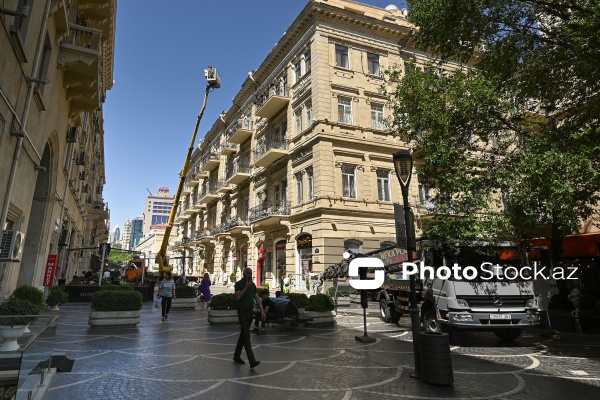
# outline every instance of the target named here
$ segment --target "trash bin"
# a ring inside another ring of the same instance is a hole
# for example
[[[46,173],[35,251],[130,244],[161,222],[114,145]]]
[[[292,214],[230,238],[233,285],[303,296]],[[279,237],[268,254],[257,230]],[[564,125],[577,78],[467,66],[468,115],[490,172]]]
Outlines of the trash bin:
[[[434,385],[449,385],[453,384],[453,372],[450,353],[449,335],[447,333],[431,332],[420,332],[420,339],[421,367],[421,377],[424,382]]]

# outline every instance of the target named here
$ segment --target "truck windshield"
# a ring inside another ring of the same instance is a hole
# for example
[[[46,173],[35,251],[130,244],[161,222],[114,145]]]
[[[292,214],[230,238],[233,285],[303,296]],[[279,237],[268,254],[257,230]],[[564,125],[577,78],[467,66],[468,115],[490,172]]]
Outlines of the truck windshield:
[[[474,281],[485,281],[489,282],[513,280],[521,272],[524,265],[520,250],[516,247],[507,247],[466,246],[462,247],[457,247],[445,254],[446,262],[446,266],[452,268],[456,263],[462,270],[466,267],[474,267],[478,273]],[[461,273],[462,280],[465,280]]]

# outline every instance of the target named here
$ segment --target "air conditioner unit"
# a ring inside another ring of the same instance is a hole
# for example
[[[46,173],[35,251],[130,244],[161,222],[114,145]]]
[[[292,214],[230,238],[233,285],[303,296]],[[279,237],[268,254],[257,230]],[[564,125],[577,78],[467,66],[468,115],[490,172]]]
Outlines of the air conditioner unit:
[[[24,234],[18,231],[14,230],[2,230],[2,236],[0,240],[0,262],[13,261],[20,261],[24,242]]]

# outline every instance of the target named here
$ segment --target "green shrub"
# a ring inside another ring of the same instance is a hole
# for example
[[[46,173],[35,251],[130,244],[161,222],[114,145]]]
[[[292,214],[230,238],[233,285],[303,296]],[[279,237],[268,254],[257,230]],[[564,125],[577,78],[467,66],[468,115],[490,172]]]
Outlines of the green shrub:
[[[62,286],[51,286],[48,295],[46,299],[46,304],[49,306],[53,306],[63,304],[68,301],[68,295]]]
[[[31,303],[30,301],[21,299],[13,295],[12,295],[0,305],[0,315],[38,315],[41,311],[38,305]],[[15,317],[13,318],[0,318],[0,325],[6,325],[10,326],[21,325],[25,325],[36,320],[36,317]]]
[[[133,290],[122,289],[120,290],[101,290],[93,294],[92,297],[91,308],[96,311],[131,311],[140,310],[142,306],[142,295],[140,292]]]
[[[134,290],[133,286],[129,285],[119,285],[111,284],[107,284],[102,286],[101,285],[100,291],[108,290],[115,291],[134,291]]]
[[[15,289],[15,290],[11,295],[19,299],[28,301],[39,308],[41,312],[45,308],[44,293],[43,291],[31,286],[24,285]]]
[[[235,310],[237,301],[235,294],[231,293],[223,293],[213,296],[211,301],[208,305],[208,307],[214,310]]]
[[[179,298],[195,298],[196,296],[196,291],[193,287],[185,285],[176,285],[176,297]]]
[[[231,282],[235,282],[236,280],[236,275],[235,273],[231,273],[229,277],[230,281]]]
[[[286,296],[296,305],[297,308],[305,308],[308,303],[309,299],[307,295],[303,293],[290,293]]]
[[[316,294],[308,298],[308,303],[306,307],[306,311],[331,311],[335,309],[335,305],[332,298],[325,294]]]
[[[360,294],[360,292],[358,291],[348,292],[350,291],[342,291],[338,289],[337,296],[338,297],[348,297],[352,294]],[[326,294],[333,298],[335,295],[335,288],[333,287],[329,287]]]
[[[266,282],[261,282],[260,286],[264,289],[268,289],[267,290],[269,289],[269,284]]]

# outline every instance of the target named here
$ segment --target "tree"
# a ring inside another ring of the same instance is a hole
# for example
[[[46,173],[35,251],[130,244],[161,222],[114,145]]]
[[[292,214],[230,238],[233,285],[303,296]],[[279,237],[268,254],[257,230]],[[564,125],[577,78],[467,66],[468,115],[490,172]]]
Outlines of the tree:
[[[415,37],[418,46],[439,56],[422,70],[406,62],[402,68],[389,71],[387,89],[393,111],[391,126],[393,133],[408,135],[416,152],[418,180],[436,188],[434,216],[428,234],[439,239],[482,239],[512,236],[523,238],[545,236],[558,240],[561,236],[576,232],[582,221],[597,215],[600,181],[600,137],[598,130],[600,79],[600,8],[598,1],[430,0],[408,0],[410,21],[417,26]],[[446,62],[450,60],[465,67],[449,72]]]
[[[107,257],[107,260],[116,264],[121,264],[121,265],[131,259],[133,255],[129,252],[125,252],[118,250],[120,249],[113,248],[111,252],[109,257]]]

